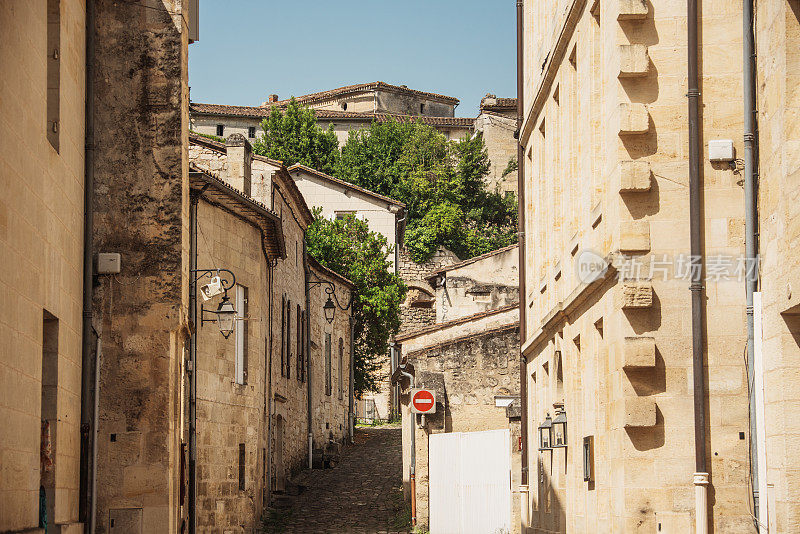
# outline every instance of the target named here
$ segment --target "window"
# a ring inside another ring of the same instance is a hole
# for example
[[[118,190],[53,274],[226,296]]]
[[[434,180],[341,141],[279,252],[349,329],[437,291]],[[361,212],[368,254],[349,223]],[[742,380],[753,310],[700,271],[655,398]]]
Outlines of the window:
[[[424,111],[424,105],[425,107],[424,103],[421,103],[420,106],[420,113],[423,113]]]
[[[285,327],[286,319],[285,315],[286,307],[286,299],[283,295],[281,305],[281,340],[280,338],[281,367],[280,371],[282,377],[285,376],[285,362],[286,358],[285,349]]]
[[[300,306],[297,305],[296,315],[297,329],[297,379],[302,382],[304,379],[304,347],[303,343],[304,339],[304,333],[302,319],[302,312]]]
[[[256,127],[250,126],[252,127],[248,127],[248,137],[251,138],[255,138],[256,136]]]
[[[342,102],[341,105],[342,108],[345,112],[347,109],[347,104],[346,102]]]
[[[216,135],[220,137],[223,137],[224,135],[224,125],[220,124],[216,125]]]
[[[54,461],[56,457],[56,427],[58,418],[57,405],[58,381],[58,341],[59,323],[57,318],[46,311],[43,311],[42,348],[41,401],[41,436],[42,454],[40,466],[40,487],[45,489],[48,517],[53,517],[55,497],[55,470]]]
[[[237,311],[237,315],[234,327],[235,335],[235,379],[237,384],[247,384],[248,348],[248,323],[247,318],[249,314],[248,305],[248,288],[237,284],[235,287],[235,308]]]
[[[47,138],[52,147],[58,152],[59,148],[60,108],[60,13],[61,9],[60,0],[47,0],[47,24],[46,55],[47,59],[46,80],[46,128]]]
[[[330,396],[332,392],[331,362],[331,334],[326,332],[325,337],[325,391],[326,395]]]
[[[245,491],[245,443],[239,443],[238,460],[238,486],[240,491]]]
[[[285,332],[286,352],[286,367],[285,374],[286,378],[290,378],[291,374],[291,301],[287,299],[286,312]]]
[[[338,220],[344,219],[348,217],[349,216],[356,216],[356,212],[354,211],[336,211],[335,214],[335,219]]]
[[[342,338],[340,336],[339,341],[338,368],[338,384],[339,388],[338,395],[339,400],[343,400],[344,386],[343,378],[344,364],[344,343]]]

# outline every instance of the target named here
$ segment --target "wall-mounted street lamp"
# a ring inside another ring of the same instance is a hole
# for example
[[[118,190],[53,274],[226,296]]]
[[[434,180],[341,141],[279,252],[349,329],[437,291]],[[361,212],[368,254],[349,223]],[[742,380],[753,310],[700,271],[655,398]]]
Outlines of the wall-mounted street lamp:
[[[551,439],[552,425],[552,421],[549,412],[546,416],[545,421],[538,427],[539,435],[539,450],[541,451],[552,450]]]
[[[563,408],[561,408],[556,412],[556,416],[552,423],[552,436],[551,443],[553,448],[567,448],[567,420],[565,412]]]
[[[351,307],[354,299],[354,295],[352,292],[348,302],[344,307],[340,304],[336,295],[336,288],[334,284],[326,280],[318,279],[312,282],[308,282],[308,289],[318,285],[326,285],[325,291],[328,296],[327,300],[323,306],[323,310],[326,321],[330,324],[332,323],[335,317],[336,308],[346,311]]]
[[[206,322],[216,322],[221,333],[226,340],[233,333],[235,322],[237,318],[237,311],[227,295],[227,291],[235,286],[235,275],[229,269],[198,269],[191,272],[200,273],[192,284],[196,284],[205,277],[209,277],[210,281],[199,289],[204,300],[208,300],[223,292],[223,297],[216,310],[207,310],[201,304],[201,327]],[[212,314],[209,319],[206,314]]]

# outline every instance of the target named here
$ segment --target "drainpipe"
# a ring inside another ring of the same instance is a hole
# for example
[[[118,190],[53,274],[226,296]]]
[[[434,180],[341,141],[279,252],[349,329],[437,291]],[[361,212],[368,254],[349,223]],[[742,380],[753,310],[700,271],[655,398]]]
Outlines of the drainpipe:
[[[196,399],[197,383],[196,379],[197,371],[197,338],[198,334],[197,321],[197,283],[194,278],[197,267],[198,248],[197,244],[198,224],[197,213],[199,200],[208,185],[198,192],[190,192],[189,228],[190,232],[190,251],[189,255],[191,282],[189,286],[189,323],[194,331],[191,334],[189,341],[189,358],[188,381],[189,390],[188,443],[189,452],[188,467],[188,496],[187,511],[189,527],[188,532],[192,534],[196,532]]]
[[[519,325],[520,347],[524,343],[527,337],[526,328],[526,285],[525,240],[525,206],[524,173],[524,148],[520,140],[522,123],[524,111],[524,44],[523,19],[524,13],[522,0],[516,0],[517,34],[517,129],[515,133],[517,140],[518,178],[518,245],[519,253],[518,262],[519,284]],[[528,447],[526,358],[520,351],[520,370],[521,430],[522,447],[521,456],[521,486],[528,486]],[[524,515],[527,511],[527,501],[525,506]]]
[[[266,364],[265,379],[265,414],[267,422],[267,457],[265,461],[266,478],[267,478],[265,485],[267,497],[267,504],[271,504],[272,456],[272,427],[273,403],[272,375],[273,321],[273,301],[274,265],[271,260],[267,265],[268,269],[268,330],[269,334],[268,349],[268,356]]]
[[[351,444],[354,444],[354,427],[355,423],[354,402],[354,366],[355,352],[354,341],[355,337],[354,332],[354,327],[355,321],[352,315],[352,310],[351,308],[349,317],[350,337],[350,357],[349,380],[349,408],[348,419],[349,429],[348,431]]]
[[[411,435],[410,458],[410,487],[411,505],[412,525],[417,525],[416,502],[415,472],[416,456],[415,444],[416,422],[416,416],[412,412],[411,417]],[[415,380],[414,376],[406,370],[407,363],[402,363],[397,366],[401,376],[407,377],[410,382],[410,388],[415,388]]]
[[[754,33],[753,0],[744,0],[743,5],[743,63],[744,131],[744,176],[745,214],[745,252],[748,271],[752,268],[753,272],[748,272],[745,279],[747,331],[747,369],[749,389],[750,462],[754,520],[756,528],[760,530],[759,524],[760,512],[759,473],[757,429],[759,422],[759,414],[756,408],[755,374],[754,305],[754,293],[757,289],[758,281],[757,257],[758,243],[757,214],[757,181],[756,158],[757,144],[756,140],[757,124],[755,97]]]
[[[312,399],[312,393],[310,355],[310,301],[309,274],[307,245],[304,238],[303,243],[304,273],[305,301],[306,307],[306,320],[303,326],[305,330],[305,346],[306,360],[305,364],[307,391],[308,453],[308,468],[313,470],[313,444]]]
[[[689,170],[690,248],[693,278],[691,282],[692,336],[695,442],[695,459],[696,467],[693,479],[695,487],[695,513],[697,534],[708,534],[708,507],[707,492],[709,481],[706,459],[705,407],[704,336],[703,330],[704,318],[702,303],[703,292],[702,275],[702,218],[700,173],[701,157],[699,122],[699,101],[700,97],[698,69],[698,11],[697,0],[687,0],[688,26],[688,84]]]
[[[95,520],[91,513],[95,497],[92,489],[95,485],[96,465],[93,460],[94,410],[94,388],[95,380],[92,375],[100,372],[99,368],[93,369],[94,359],[92,354],[93,342],[93,310],[92,306],[93,286],[93,208],[95,151],[94,128],[94,105],[95,101],[94,86],[95,42],[95,8],[93,0],[86,3],[85,36],[86,43],[85,76],[85,137],[83,251],[82,338],[81,387],[80,497],[79,510],[79,518],[84,524],[84,532],[92,532]]]

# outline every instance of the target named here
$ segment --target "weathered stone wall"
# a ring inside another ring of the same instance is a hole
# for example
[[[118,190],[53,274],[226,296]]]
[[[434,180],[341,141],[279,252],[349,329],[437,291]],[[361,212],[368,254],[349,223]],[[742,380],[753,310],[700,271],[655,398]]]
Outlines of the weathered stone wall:
[[[225,340],[214,322],[197,325],[197,523],[199,532],[215,532],[228,529],[249,531],[258,527],[264,500],[267,435],[265,414],[267,390],[267,343],[269,334],[267,317],[269,292],[266,260],[261,249],[262,238],[258,228],[228,212],[206,202],[201,198],[198,204],[198,268],[225,268],[234,272],[237,284],[247,288],[245,359],[245,384],[237,383],[235,352],[237,331]],[[239,445],[244,443],[244,489],[239,487]],[[206,310],[215,309],[221,296],[207,302],[200,302]],[[228,292],[228,296],[236,306],[235,289]],[[237,309],[237,313],[244,315],[245,310]]]
[[[102,343],[97,464],[97,533],[109,532],[109,518],[135,518],[143,532],[175,532],[180,530],[181,519],[179,467],[182,426],[181,398],[184,346],[188,333],[188,190],[187,137],[188,124],[187,29],[181,1],[172,1],[170,5],[154,2],[148,4],[97,2],[95,144],[95,251],[122,253],[122,273],[99,279],[94,295],[95,323]]]
[[[402,279],[406,281],[424,281],[426,276],[435,270],[451,265],[460,261],[458,257],[452,252],[444,248],[435,251],[427,261],[423,263],[417,263],[413,260],[405,247],[401,247],[399,253],[399,274]]]
[[[517,158],[517,142],[513,135],[516,129],[516,114],[510,117],[494,112],[482,111],[476,119],[475,124],[475,130],[482,132],[490,163],[489,175],[485,178],[490,191],[496,190],[502,194],[509,193],[516,194],[518,188],[517,179],[517,172],[512,172],[505,177],[501,176],[511,160]]]
[[[423,115],[441,117],[453,117],[455,106],[451,104],[444,103],[428,99],[420,96],[403,94],[384,91],[377,91],[374,93],[375,109],[373,111],[412,115]]]
[[[526,31],[525,123],[521,135],[525,156],[526,267],[527,353],[530,497],[524,517],[531,517],[530,532],[640,532],[656,530],[686,532],[694,528],[694,471],[693,403],[690,292],[679,262],[689,254],[688,125],[686,98],[686,14],[667,0],[574,3],[578,11],[570,16],[573,1],[560,0],[554,4],[525,1]],[[719,531],[752,530],[748,504],[747,387],[742,355],[745,347],[744,286],[735,276],[704,280],[705,334],[707,338],[709,467],[713,496],[710,514]],[[741,57],[741,2],[730,2],[702,12],[701,95],[703,146],[711,139],[732,139],[738,152],[742,150],[741,62],[719,59]],[[735,258],[743,252],[743,198],[739,175],[728,165],[710,164],[706,147],[702,147],[703,227],[707,266],[717,257]],[[587,249],[601,256],[617,252],[635,260],[619,263],[620,275],[637,282],[629,286],[610,273],[608,282],[587,286],[577,277],[576,260]],[[567,451],[537,452],[536,427],[563,402],[570,426]],[[595,480],[584,482],[581,450],[584,436],[594,436]]]
[[[298,374],[297,360],[298,354],[298,330],[297,311],[299,306],[302,312],[306,312],[303,241],[306,223],[298,207],[288,195],[288,176],[279,179],[277,174],[273,177],[272,208],[281,216],[287,257],[278,261],[273,271],[272,331],[274,335],[272,343],[272,413],[273,487],[281,488],[281,478],[290,476],[307,465],[308,452],[307,391],[306,377]],[[288,330],[288,340],[282,333],[282,305],[286,305],[290,311]],[[283,351],[288,373],[281,371],[281,343],[289,347]],[[279,428],[284,429],[280,436]]]
[[[314,286],[310,291],[310,343],[311,347],[310,370],[313,409],[312,418],[313,444],[315,449],[324,448],[330,439],[341,444],[348,433],[348,417],[350,390],[350,359],[351,355],[350,332],[350,311],[336,310],[333,322],[329,324],[325,318],[323,308],[328,296],[325,284]],[[351,288],[342,283],[336,278],[321,270],[312,268],[311,282],[321,279],[334,284],[337,297],[342,305],[346,305],[350,297]],[[331,348],[330,393],[326,388],[326,361],[325,344],[326,334],[330,334]]]
[[[512,490],[520,484],[520,457],[517,445],[519,434],[519,419],[509,419],[505,407],[496,406],[495,396],[505,397],[517,395],[519,390],[519,336],[518,322],[463,337],[453,330],[444,342],[425,334],[403,344],[404,354],[413,367],[418,387],[432,387],[437,390],[437,415],[426,417],[426,425],[422,427],[414,423],[414,418],[408,410],[408,395],[402,396],[404,428],[412,425],[416,434],[416,496],[418,524],[427,526],[429,517],[428,440],[430,434],[445,432],[471,432],[499,429],[511,429]],[[408,483],[408,467],[410,463],[410,432],[404,431],[404,480]],[[426,383],[426,377],[441,377],[442,390]],[[519,498],[513,498],[513,517],[517,517]],[[519,523],[513,522],[516,528],[512,532],[519,532]]]
[[[800,480],[800,463],[795,452],[800,441],[800,428],[797,421],[796,408],[800,402],[800,387],[796,381],[800,368],[800,258],[796,250],[800,239],[800,166],[796,155],[800,153],[800,119],[800,94],[797,90],[800,79],[800,62],[797,54],[800,47],[800,3],[796,0],[758,3],[756,16],[758,92],[757,103],[759,127],[759,219],[761,266],[761,288],[763,303],[763,368],[755,372],[763,372],[765,401],[766,457],[767,469],[758,474],[766,479],[767,493],[760,496],[767,504],[769,532],[788,533],[800,530],[800,504],[797,498],[796,481]]]
[[[436,292],[436,321],[440,323],[499,308],[519,302],[518,246],[511,246],[474,258],[453,266],[436,277],[428,280],[437,285]]]
[[[62,0],[60,15],[60,89],[54,95],[60,102],[57,152],[48,141],[47,106],[48,83],[47,2],[9,1],[0,3],[0,69],[3,73],[2,103],[0,107],[0,123],[5,133],[0,141],[0,285],[3,303],[0,312],[0,526],[2,532],[37,528],[39,523],[39,484],[47,487],[48,516],[51,532],[55,523],[67,526],[78,521],[81,362],[84,145],[85,15],[83,1]],[[41,473],[40,451],[43,419],[49,422],[52,469]]]

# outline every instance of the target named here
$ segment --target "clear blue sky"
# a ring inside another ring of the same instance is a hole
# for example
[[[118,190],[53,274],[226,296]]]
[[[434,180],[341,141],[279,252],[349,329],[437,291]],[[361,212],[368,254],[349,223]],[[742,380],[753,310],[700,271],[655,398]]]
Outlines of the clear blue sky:
[[[456,116],[476,116],[480,99],[487,93],[515,97],[515,2],[511,0],[282,0],[200,0],[200,39],[189,47],[189,75],[192,101],[221,104],[258,105],[273,93],[285,98],[357,83],[381,81],[460,98],[461,103],[456,110]]]

